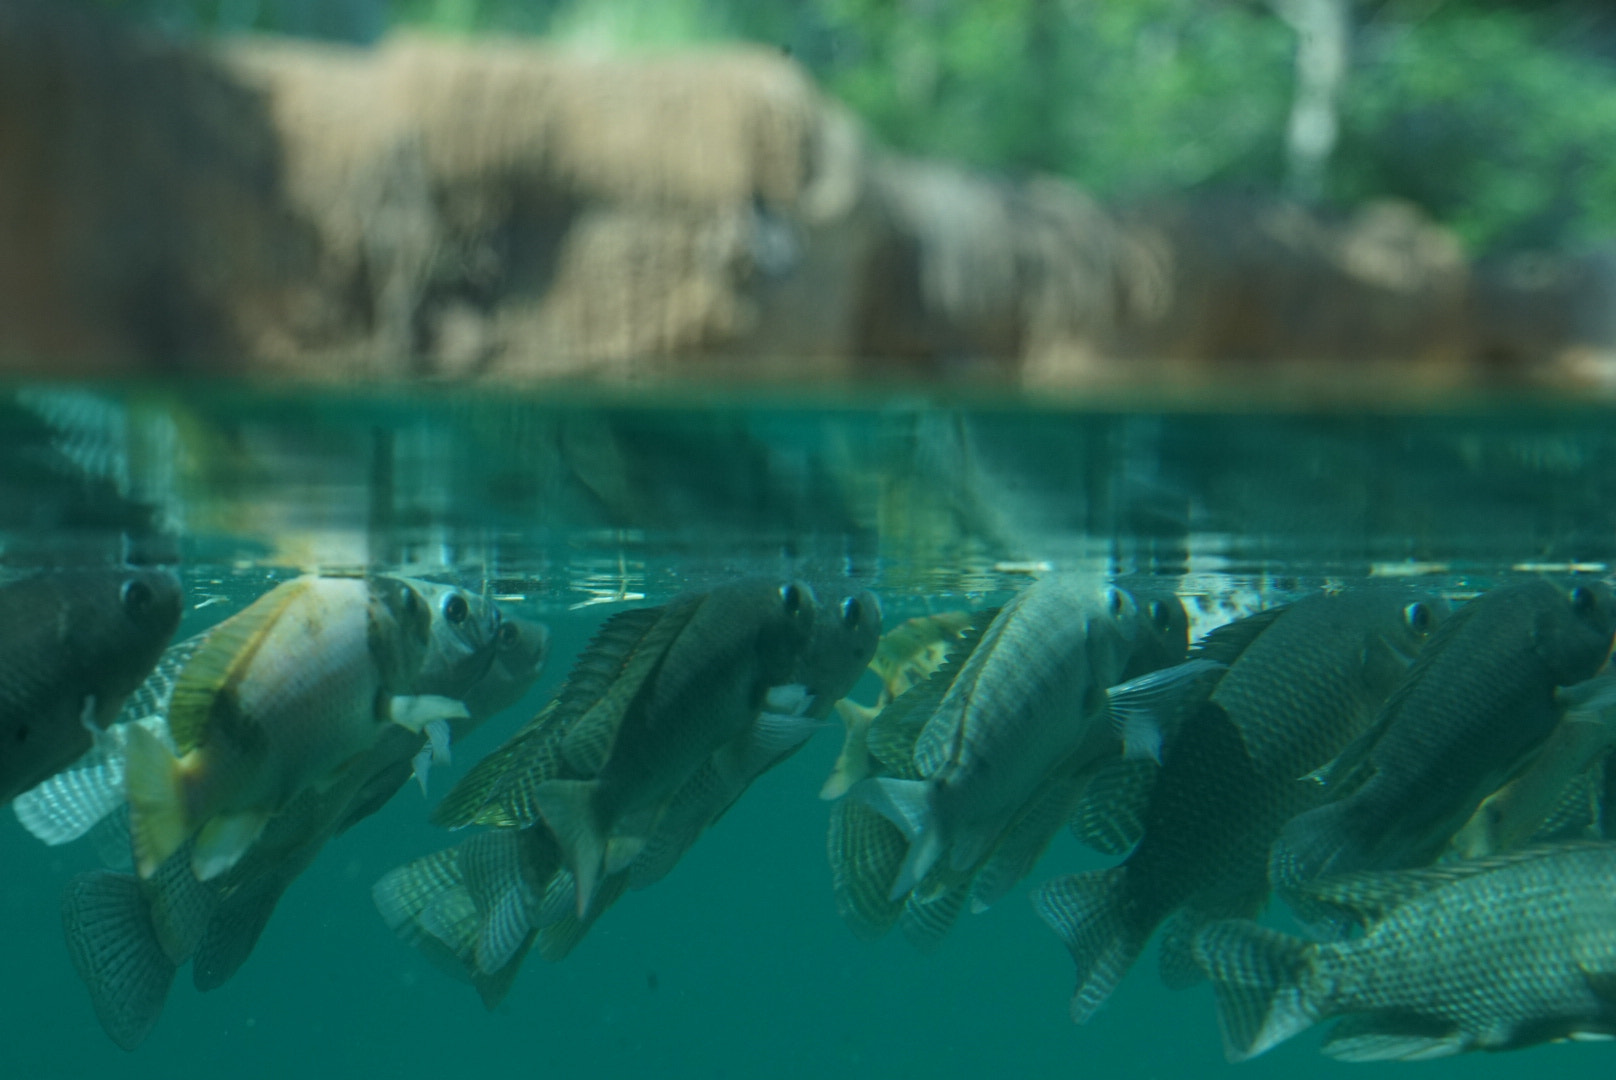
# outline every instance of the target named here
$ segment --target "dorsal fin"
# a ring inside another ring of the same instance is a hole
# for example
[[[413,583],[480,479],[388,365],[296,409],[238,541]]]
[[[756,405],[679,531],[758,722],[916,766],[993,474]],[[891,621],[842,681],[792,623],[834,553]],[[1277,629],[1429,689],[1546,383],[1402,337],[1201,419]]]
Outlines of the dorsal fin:
[[[501,826],[530,825],[539,819],[536,806],[511,804],[522,801],[521,794],[546,780],[561,776],[560,735],[556,721],[559,701],[553,698],[518,732],[472,767],[446,796],[431,816],[434,823],[445,828],[460,828],[474,823]]]
[[[1339,910],[1361,926],[1368,927],[1383,919],[1394,909],[1411,900],[1442,887],[1509,867],[1560,855],[1567,851],[1582,848],[1603,848],[1607,845],[1592,840],[1540,846],[1477,859],[1456,861],[1417,869],[1392,871],[1365,871],[1323,877],[1305,884],[1298,892],[1308,901]]]
[[[1203,637],[1189,652],[1189,659],[1210,661],[1232,666],[1248,646],[1291,607],[1287,604],[1266,609],[1215,628]]]
[[[169,731],[178,753],[185,754],[203,741],[217,696],[249,667],[268,630],[294,602],[307,592],[311,578],[299,578],[282,584],[209,632],[207,638],[178,674],[169,703],[168,716]]]
[[[624,715],[705,597],[695,596],[680,599],[661,607],[621,613],[604,625],[579,659],[558,697],[566,731],[562,748],[568,764],[588,778],[598,775],[610,758]]]

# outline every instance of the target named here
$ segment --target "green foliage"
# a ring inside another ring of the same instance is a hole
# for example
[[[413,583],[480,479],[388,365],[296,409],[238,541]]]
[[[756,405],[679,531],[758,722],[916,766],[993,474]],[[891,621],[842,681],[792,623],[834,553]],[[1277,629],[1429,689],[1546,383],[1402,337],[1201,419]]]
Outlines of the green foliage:
[[[1285,130],[1294,80],[1295,38],[1265,0],[98,0],[104,5],[179,32],[266,30],[367,41],[400,24],[449,33],[531,33],[620,49],[738,38],[778,44],[808,66],[832,94],[851,104],[887,145],[1006,172],[1055,171],[1113,200],[1216,185],[1277,192],[1283,179]],[[1342,106],[1342,138],[1330,168],[1329,195],[1343,204],[1391,194],[1410,199],[1457,229],[1474,248],[1591,245],[1616,226],[1616,70],[1562,29],[1567,11],[1588,21],[1602,10],[1591,0],[1536,4],[1495,0],[1358,0],[1353,65]]]
[[[967,3],[906,5],[924,12],[912,15],[879,0],[828,0],[823,9],[847,45],[821,73],[831,90],[859,110],[886,140],[906,149],[958,158],[984,167],[1057,171],[1110,196],[1232,182],[1277,183],[1292,64],[1290,32],[1266,15],[1203,0],[977,0]]]
[[[1581,55],[1549,39],[1549,25],[1518,12],[1450,6],[1422,23],[1381,26],[1363,35],[1343,116],[1343,142],[1335,164],[1335,195],[1348,201],[1389,193],[1411,199],[1460,232],[1473,248],[1576,247],[1592,243],[1616,225],[1616,75],[1609,61]]]

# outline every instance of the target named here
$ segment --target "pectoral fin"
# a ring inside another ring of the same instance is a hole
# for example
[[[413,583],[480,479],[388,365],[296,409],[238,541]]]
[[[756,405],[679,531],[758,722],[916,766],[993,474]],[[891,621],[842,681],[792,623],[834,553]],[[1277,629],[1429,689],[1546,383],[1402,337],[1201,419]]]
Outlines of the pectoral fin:
[[[457,700],[438,695],[424,695],[404,696],[393,696],[388,703],[388,718],[396,724],[416,733],[426,731],[429,725],[435,722],[469,718],[469,713],[464,704]]]

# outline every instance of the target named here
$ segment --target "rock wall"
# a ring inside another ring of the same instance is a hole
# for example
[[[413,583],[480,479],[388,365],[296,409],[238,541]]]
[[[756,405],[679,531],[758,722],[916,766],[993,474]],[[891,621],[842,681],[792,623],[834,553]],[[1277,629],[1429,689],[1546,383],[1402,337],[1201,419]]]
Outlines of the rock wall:
[[[1410,364],[1445,379],[1552,365],[1616,342],[1599,289],[1559,262],[1560,277],[1472,271],[1452,237],[1407,206],[1380,203],[1334,219],[1274,201],[1194,199],[1108,210],[1069,183],[1042,176],[1010,181],[881,152],[796,64],[769,50],[741,48],[627,58],[577,55],[537,42],[453,42],[398,36],[369,51],[289,40],[232,40],[192,50],[143,38],[92,10],[35,0],[0,0],[0,354],[14,366],[55,371],[246,369],[319,377],[641,378],[715,369],[752,376],[962,374],[1053,385],[1132,376],[1157,364],[1200,369],[1232,363]]]

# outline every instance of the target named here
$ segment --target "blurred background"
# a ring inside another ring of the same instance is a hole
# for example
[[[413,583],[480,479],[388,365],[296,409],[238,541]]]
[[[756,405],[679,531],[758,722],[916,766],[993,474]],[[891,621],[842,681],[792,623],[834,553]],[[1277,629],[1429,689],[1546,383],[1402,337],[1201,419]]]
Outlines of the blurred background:
[[[1358,381],[1366,368],[1420,388],[1502,383],[1584,388],[1616,384],[1616,12],[1588,0],[565,0],[0,0],[0,356],[15,370],[256,372],[310,376],[637,379],[718,371],[768,379],[947,378],[1049,387],[1212,380],[1233,369]]]

